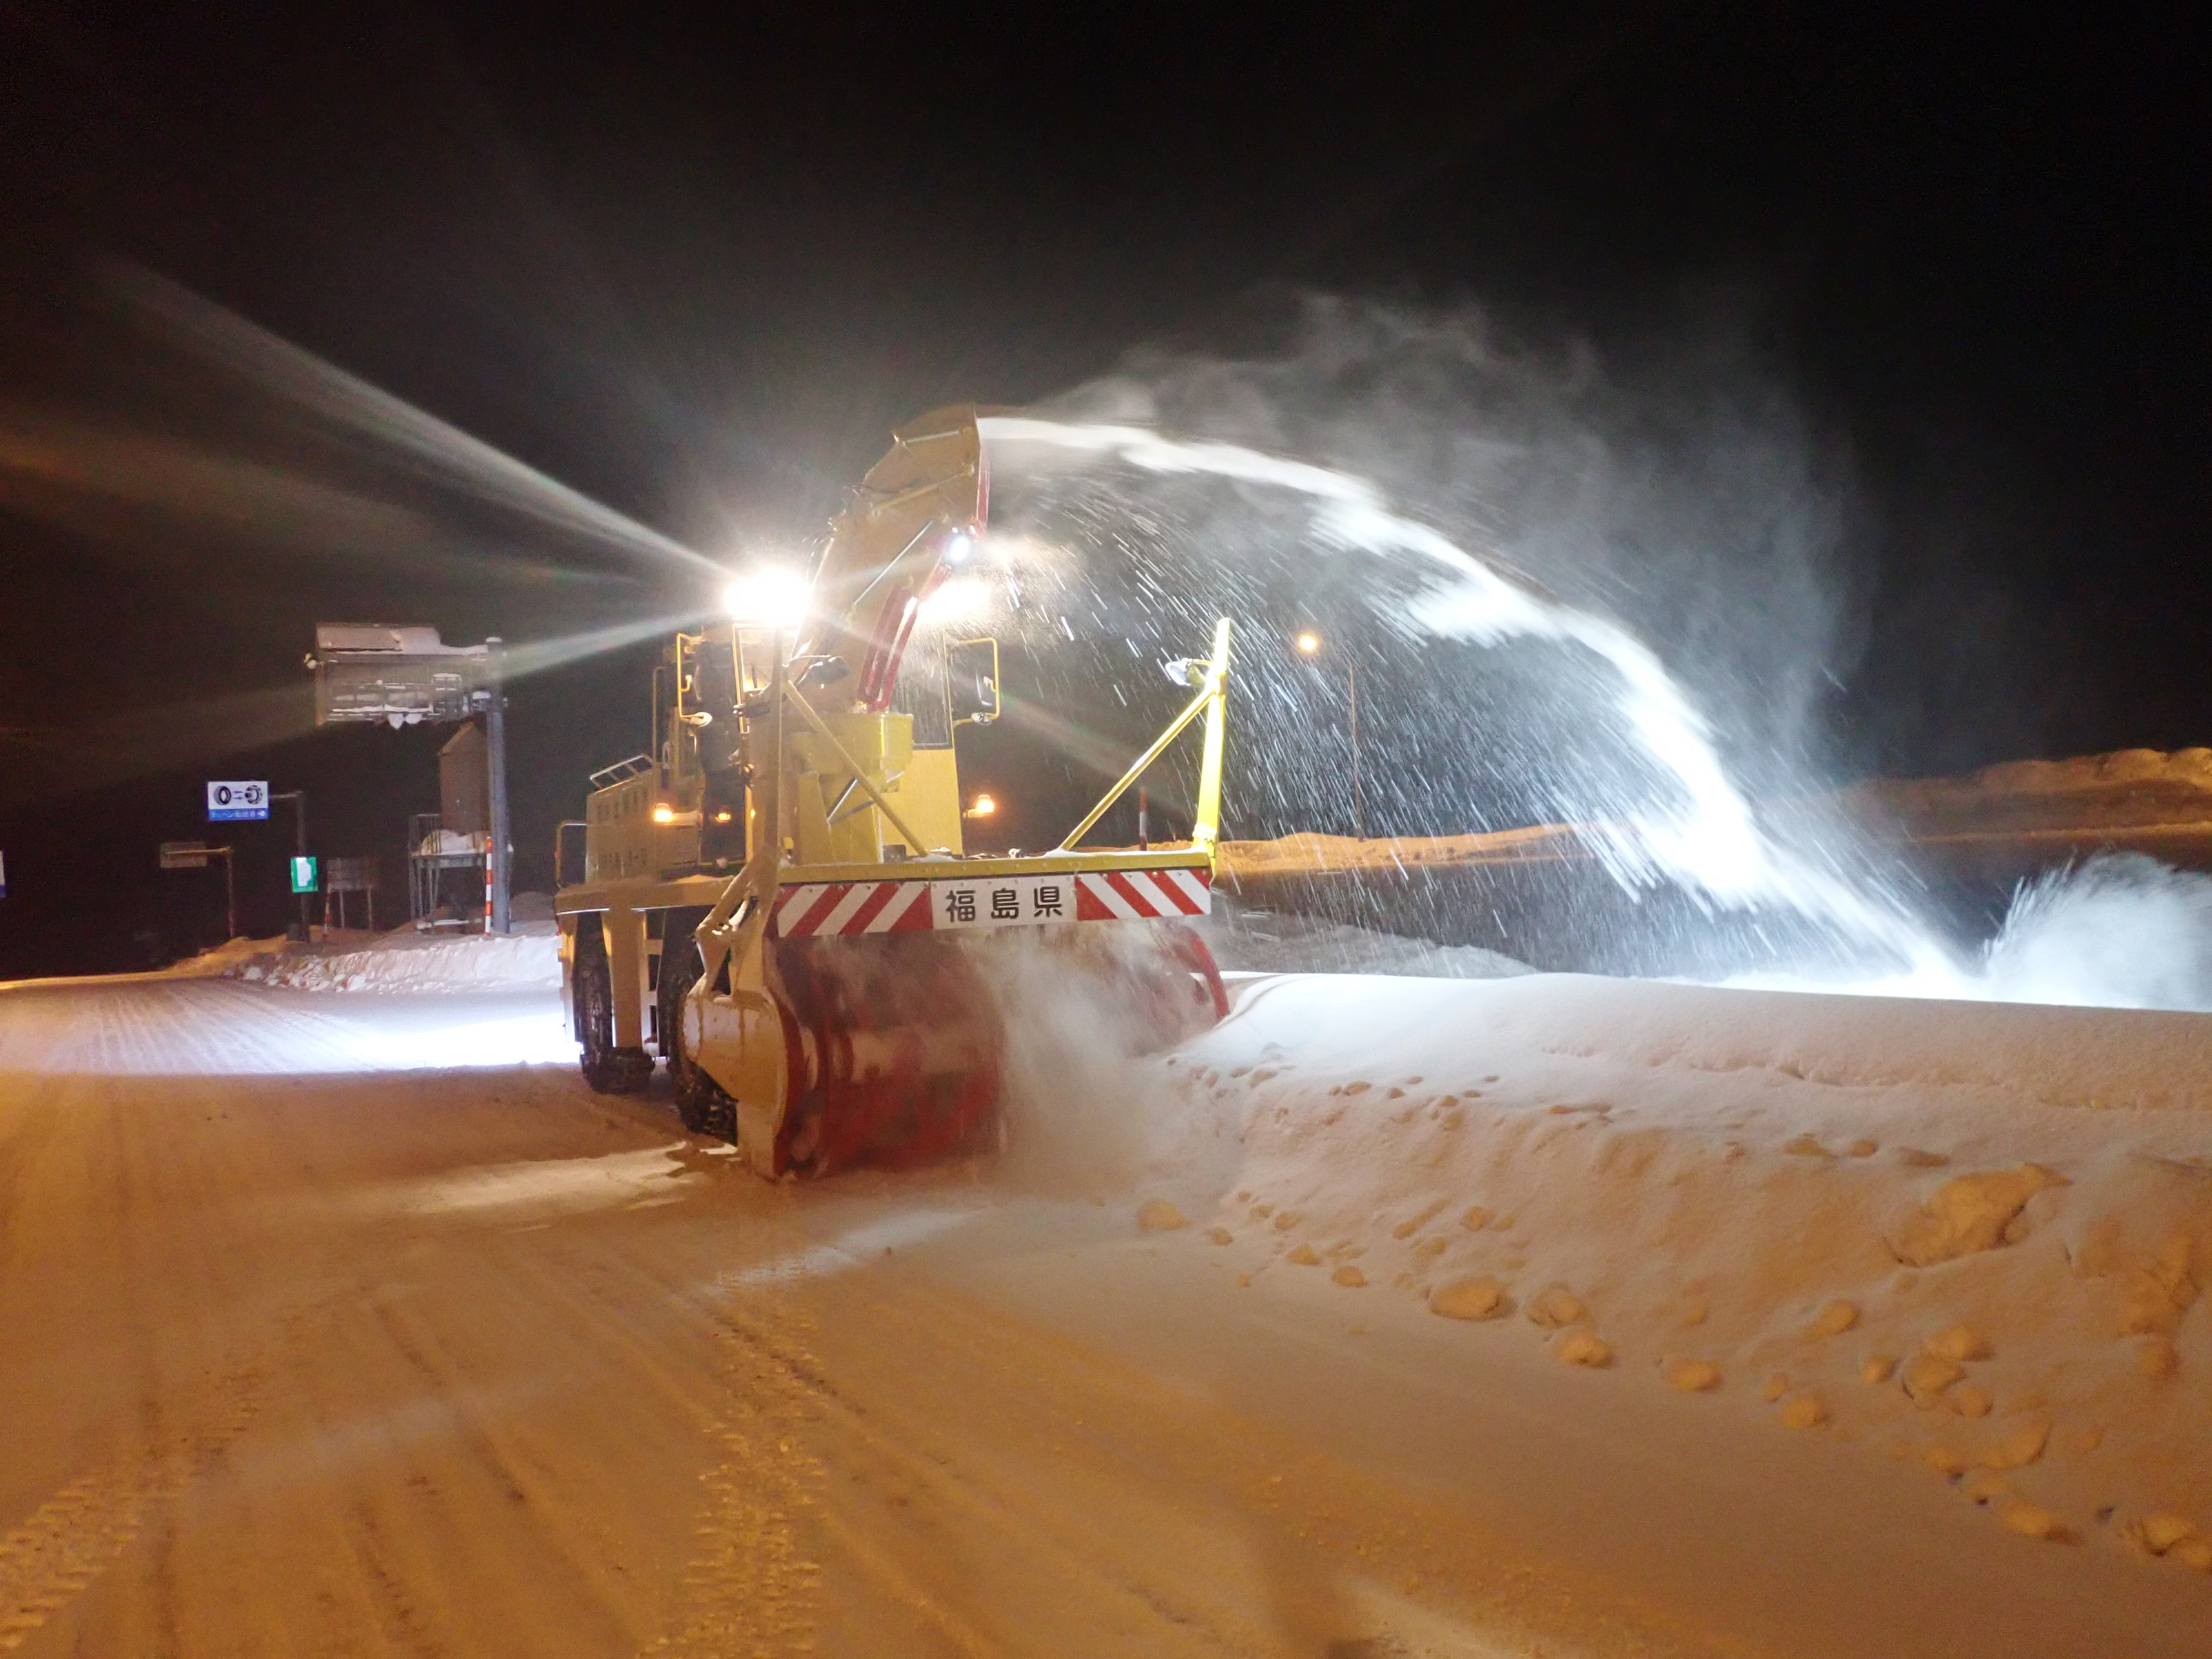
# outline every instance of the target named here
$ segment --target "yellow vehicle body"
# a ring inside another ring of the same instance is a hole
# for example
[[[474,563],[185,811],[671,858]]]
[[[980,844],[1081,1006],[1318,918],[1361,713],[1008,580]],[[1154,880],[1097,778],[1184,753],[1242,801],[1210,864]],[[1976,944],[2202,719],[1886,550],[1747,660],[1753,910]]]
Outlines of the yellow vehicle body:
[[[1164,1036],[1218,1015],[1225,1006],[1210,957],[1184,922],[1210,908],[1224,755],[1230,623],[1217,623],[1209,656],[1188,666],[1190,702],[1055,850],[1036,857],[965,854],[957,750],[915,746],[911,715],[888,706],[921,602],[982,530],[987,488],[973,410],[942,410],[902,430],[833,529],[798,628],[735,625],[676,641],[656,714],[660,751],[598,774],[584,823],[582,868],[556,895],[567,985],[589,1080],[614,1092],[644,1087],[656,1055],[667,1060],[687,1126],[734,1139],[746,1164],[764,1176],[922,1159],[959,1150],[989,1133],[1000,1084],[999,1015],[976,951],[992,933],[1036,928],[1097,996],[1139,1005]],[[1085,850],[1081,839],[1182,732],[1203,720],[1204,746],[1192,840],[1176,847]],[[1152,954],[1087,951],[1079,937],[1100,921],[1146,927]]]

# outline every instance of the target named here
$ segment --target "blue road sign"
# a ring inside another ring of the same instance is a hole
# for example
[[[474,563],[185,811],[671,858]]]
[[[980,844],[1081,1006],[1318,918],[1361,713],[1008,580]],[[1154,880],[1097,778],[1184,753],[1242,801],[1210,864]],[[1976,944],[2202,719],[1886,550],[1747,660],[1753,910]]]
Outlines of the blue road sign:
[[[270,793],[266,781],[226,781],[207,782],[207,816],[210,821],[265,820],[270,817]]]

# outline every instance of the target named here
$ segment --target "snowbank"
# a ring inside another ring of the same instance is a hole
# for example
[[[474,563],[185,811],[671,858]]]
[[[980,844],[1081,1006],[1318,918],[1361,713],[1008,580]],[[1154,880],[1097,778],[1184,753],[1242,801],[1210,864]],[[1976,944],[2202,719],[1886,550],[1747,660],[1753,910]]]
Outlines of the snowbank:
[[[1491,865],[1589,860],[1590,854],[1578,827],[1568,824],[1547,824],[1499,831],[1434,836],[1406,836],[1362,839],[1313,832],[1297,832],[1267,842],[1224,842],[1218,854],[1221,882],[1234,890],[1243,884],[1263,887],[1270,878],[1331,873],[1392,872],[1402,875],[1414,869],[1467,864]]]
[[[1838,812],[1881,840],[1912,842],[1952,863],[1978,850],[1972,843],[1991,840],[2029,860],[2028,866],[2091,854],[2106,844],[2127,848],[2191,866],[2212,862],[2212,749],[2198,747],[2169,752],[2140,749],[2058,760],[2004,763],[1962,776],[1864,781],[1829,796],[1777,808],[1784,822],[1826,821]],[[1597,825],[1550,824],[1480,834],[1359,839],[1302,832],[1270,842],[1227,842],[1218,849],[1221,886],[1254,901],[1304,892],[1316,881],[1384,880],[1471,867],[1486,869],[1502,879],[1534,869],[1589,865],[1592,857],[1585,836]]]
[[[558,990],[561,981],[556,933],[549,924],[535,924],[532,930],[507,936],[473,935],[442,939],[405,933],[388,936],[368,948],[343,951],[296,948],[279,953],[263,953],[228,967],[226,976],[275,987],[319,992],[447,993]]]
[[[1609,1372],[1618,1387],[1666,1389],[1680,1411],[1732,1413],[1746,1432],[1820,1431],[1895,1457],[2026,1536],[2091,1541],[2212,1567],[2212,1318],[2197,1304],[2212,1264],[2212,1020],[2192,1015],[1813,997],[1548,975],[1487,982],[1279,976],[1244,981],[1230,1020],[1162,1062],[1179,1140],[1155,1165],[1154,1190],[1191,1214],[1172,1248],[1220,1251],[1249,1284],[1291,1274],[1321,1294],[1397,1298],[1464,1327],[1466,1343],[1540,1343],[1559,1360]]]
[[[1835,799],[1850,815],[1875,827],[1923,837],[1957,834],[2212,824],[2212,750],[2199,747],[2168,752],[2142,749],[2059,760],[2005,763],[1964,776],[1868,781],[1841,791]]]
[[[235,976],[240,967],[258,956],[265,956],[282,950],[285,941],[279,936],[264,939],[237,938],[160,969],[100,975],[63,975],[0,981],[0,992],[61,987],[82,988],[97,984],[127,984],[185,979]]]

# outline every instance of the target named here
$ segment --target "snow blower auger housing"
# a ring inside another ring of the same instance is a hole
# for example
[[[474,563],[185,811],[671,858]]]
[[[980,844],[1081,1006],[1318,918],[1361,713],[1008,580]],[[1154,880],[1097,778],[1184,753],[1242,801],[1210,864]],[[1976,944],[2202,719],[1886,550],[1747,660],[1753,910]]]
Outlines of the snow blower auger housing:
[[[985,526],[988,484],[973,408],[942,410],[904,428],[836,520],[798,623],[741,621],[674,640],[654,680],[657,752],[595,773],[585,822],[562,826],[557,899],[565,985],[585,1079],[601,1092],[639,1091],[665,1059],[686,1127],[730,1139],[760,1175],[819,1174],[859,1163],[908,1164],[989,1142],[997,1132],[1006,1030],[987,959],[1003,930],[1022,929],[1105,1015],[1151,1042],[1171,1042],[1221,1018],[1227,1006],[1213,958],[1186,920],[1210,911],[1222,781],[1230,623],[1217,623],[1207,657],[1171,668],[1193,693],[1178,715],[1054,851],[1037,856],[966,855],[954,736],[999,715],[995,641],[960,641],[968,673],[946,662],[944,743],[917,746],[912,714],[891,707],[902,660],[923,600],[970,554]],[[1188,843],[1100,850],[1080,845],[1104,814],[1187,728],[1203,719],[1203,750],[1192,833]]]

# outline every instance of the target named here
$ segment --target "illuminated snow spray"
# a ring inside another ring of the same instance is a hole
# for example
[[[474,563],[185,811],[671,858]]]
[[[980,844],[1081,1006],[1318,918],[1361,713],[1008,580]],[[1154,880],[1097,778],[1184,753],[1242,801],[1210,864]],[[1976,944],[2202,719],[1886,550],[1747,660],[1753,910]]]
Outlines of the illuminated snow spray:
[[[1590,653],[1607,665],[1617,682],[1613,702],[1628,733],[1677,791],[1677,798],[1577,826],[1616,879],[1633,889],[1666,879],[1721,908],[1786,909],[1850,945],[1876,951],[1914,976],[1955,975],[1943,947],[1889,894],[1869,890],[1778,844],[1764,830],[1716,753],[1710,727],[1650,649],[1614,623],[1531,592],[1431,527],[1395,513],[1371,482],[1339,471],[1219,441],[1174,440],[1146,428],[1115,424],[1068,423],[1024,416],[986,416],[978,424],[989,446],[1043,445],[1154,474],[1201,475],[1284,490],[1312,502],[1312,528],[1322,546],[1419,568],[1432,578],[1419,597],[1405,602],[1405,620],[1422,635],[1488,645],[1516,638],[1553,642]]]

